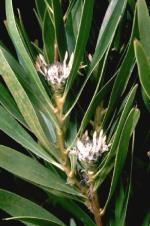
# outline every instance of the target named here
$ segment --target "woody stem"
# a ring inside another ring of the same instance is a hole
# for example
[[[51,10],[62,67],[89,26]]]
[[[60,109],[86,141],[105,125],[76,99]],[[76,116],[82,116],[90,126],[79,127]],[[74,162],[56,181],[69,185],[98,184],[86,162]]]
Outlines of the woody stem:
[[[94,191],[93,190],[92,184],[90,187],[91,192],[90,190],[91,194],[90,199],[91,209],[94,216],[96,225],[98,226],[102,226],[102,221],[100,213],[100,208],[99,201],[97,195],[98,194]]]

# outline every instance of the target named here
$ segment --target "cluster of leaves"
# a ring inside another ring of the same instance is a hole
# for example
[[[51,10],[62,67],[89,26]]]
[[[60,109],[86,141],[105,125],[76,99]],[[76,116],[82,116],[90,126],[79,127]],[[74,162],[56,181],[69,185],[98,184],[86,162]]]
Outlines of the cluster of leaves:
[[[77,225],[74,221],[79,221],[82,225],[91,226],[96,225],[86,207],[89,197],[84,194],[74,181],[76,179],[81,183],[79,175],[70,179],[69,174],[73,172],[77,164],[60,150],[64,140],[64,147],[72,147],[77,137],[81,137],[86,129],[90,130],[102,127],[110,144],[110,149],[101,159],[93,175],[93,191],[103,196],[102,186],[107,179],[108,185],[102,205],[102,213],[107,212],[115,190],[119,186],[119,194],[115,202],[115,209],[110,218],[106,220],[106,225],[125,225],[130,192],[134,146],[136,142],[134,138],[135,130],[140,114],[140,110],[134,106],[136,94],[138,88],[137,79],[133,75],[133,70],[137,62],[141,90],[145,106],[150,110],[150,64],[149,60],[150,54],[149,36],[150,32],[150,19],[147,6],[144,0],[133,1],[121,0],[111,0],[100,28],[97,40],[94,46],[92,57],[88,57],[89,53],[87,49],[90,44],[90,32],[94,30],[93,26],[93,16],[94,0],[69,0],[67,9],[63,13],[60,0],[35,0],[36,9],[35,14],[39,23],[42,35],[43,47],[39,46],[37,42],[31,43],[25,30],[21,16],[19,11],[19,17],[15,17],[13,9],[12,0],[5,0],[6,10],[6,27],[15,48],[17,58],[1,43],[0,48],[0,71],[3,81],[0,85],[0,129],[23,147],[26,154],[0,144],[0,167],[44,191],[48,198],[56,200],[74,219],[70,221],[70,226]],[[0,208],[12,216],[7,220],[17,220],[27,225],[65,225],[67,224],[45,209],[31,201],[4,189],[0,189]],[[35,65],[36,59],[39,54],[43,54],[48,64],[53,64],[58,51],[58,58],[61,63],[67,50],[69,55],[74,54],[72,67],[63,93],[60,99],[64,103],[61,114],[57,115],[58,106],[48,84],[41,75],[36,72]],[[120,177],[127,158],[128,154],[129,167],[127,180]],[[125,41],[122,37],[127,23],[132,23],[131,33]],[[113,51],[117,52],[119,60],[115,63],[113,71],[109,71],[112,66]],[[147,214],[142,226],[148,226],[149,217]],[[79,69],[81,64],[86,65],[82,70],[80,75]],[[67,158],[67,168],[62,164]],[[63,140],[58,136],[63,133]],[[71,180],[73,180],[72,184],[66,184]]]

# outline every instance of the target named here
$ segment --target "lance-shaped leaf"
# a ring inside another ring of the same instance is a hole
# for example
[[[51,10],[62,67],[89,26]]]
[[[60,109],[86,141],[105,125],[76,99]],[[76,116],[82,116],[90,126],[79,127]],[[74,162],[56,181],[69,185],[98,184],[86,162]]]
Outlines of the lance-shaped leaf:
[[[72,197],[74,197],[82,199],[84,195],[82,195],[74,189],[68,185],[67,185],[65,181],[52,172],[50,169],[45,167],[34,159],[33,159],[10,148],[2,145],[0,145],[0,157],[1,155],[0,162],[0,167],[10,172],[26,181],[27,181],[41,188],[50,192],[54,193],[58,191],[60,195],[67,194],[72,195]]]
[[[44,18],[44,16],[46,8],[45,2],[42,0],[35,0],[35,2],[38,18],[39,22],[42,28],[42,26]]]
[[[137,62],[138,70],[139,74],[139,78],[143,89],[148,98],[150,99],[150,63],[148,58],[141,44],[138,40],[135,40],[134,45],[135,50],[135,54]]]
[[[135,59],[133,43],[134,38],[137,36],[138,32],[137,22],[136,17],[136,13],[135,11],[134,18],[131,36],[129,41],[126,53],[120,66],[118,70],[118,73],[115,80],[110,97],[108,107],[103,123],[103,127],[107,127],[107,125],[109,121],[112,117],[112,114],[116,106],[118,100],[125,90],[126,86],[127,86],[128,82],[133,70],[135,63]]]
[[[16,76],[20,83],[23,87],[26,92],[27,93],[30,100],[36,109],[37,110],[45,115],[45,117],[47,117],[49,121],[52,121],[51,118],[52,117],[51,113],[44,100],[43,97],[39,95],[39,93],[36,89],[35,85],[33,83],[29,82],[27,74],[24,70],[24,69],[16,60],[6,49],[1,46],[0,47],[3,53],[5,58],[10,66],[14,72]],[[52,123],[53,125],[53,122]]]
[[[150,36],[150,18],[149,13],[145,0],[138,0],[137,3],[137,8],[138,20],[139,32],[140,38],[146,54],[148,58],[149,56],[150,58],[150,42],[149,44]]]
[[[95,187],[93,188],[97,189],[99,185],[103,182],[112,169],[114,164],[114,159],[118,145],[118,142],[123,128],[126,120],[131,109],[133,103],[137,88],[137,84],[136,86],[132,88],[129,94],[125,104],[124,108],[120,117],[119,121],[116,126],[115,134],[113,135],[113,139],[112,144],[109,151],[107,156],[102,163],[102,164],[99,171],[96,174],[97,178],[95,183]]]
[[[49,63],[53,63],[54,61],[54,53],[55,37],[55,32],[53,23],[51,19],[51,17],[48,9],[47,11],[46,9],[43,22],[42,33],[44,45],[44,49],[46,56],[47,59]]]
[[[91,64],[90,69],[86,78],[79,92],[72,105],[68,111],[65,117],[67,117],[76,104],[87,82],[95,68],[97,67],[100,61],[104,55],[109,45],[113,39],[120,20],[125,8],[127,1],[125,0],[112,0],[109,6],[107,11],[103,22],[100,31],[95,51]],[[67,85],[66,86],[66,91],[64,94],[65,96],[71,86],[72,83],[76,76],[76,75],[79,65],[78,59],[80,59],[81,55],[79,58],[78,53],[77,56],[74,56],[74,60],[72,70],[71,70]],[[85,23],[83,21],[83,27],[84,27],[85,27]],[[84,28],[83,28],[81,33],[83,33]],[[78,49],[77,50],[77,54],[78,52],[79,53]],[[87,10],[84,12],[87,13]],[[77,66],[76,70],[75,66]],[[81,38],[82,38],[82,35],[81,34]],[[89,23],[88,20],[87,23]],[[81,39],[80,41],[81,44]]]
[[[66,86],[65,93],[64,95],[66,95],[71,87],[77,75],[77,72],[83,57],[89,34],[91,25],[93,11],[93,7],[94,1],[92,0],[84,0],[83,8],[82,9],[82,13],[80,21],[80,26],[78,32],[77,41],[76,39],[76,44],[74,52],[73,64]]]
[[[58,126],[58,123],[55,115],[53,110],[54,110],[50,100],[41,82],[37,73],[34,65],[25,47],[21,37],[17,28],[17,25],[15,19],[14,13],[13,11],[12,0],[6,0],[5,3],[6,7],[6,11],[7,27],[9,34],[14,45],[20,60],[28,76],[29,82],[33,83],[35,86],[40,96],[41,95],[43,99],[43,101],[49,110],[51,114],[51,120],[56,124],[54,125]]]
[[[65,226],[65,224],[60,220],[52,214],[35,203],[27,199],[15,194],[5,190],[1,189],[0,190],[0,209],[1,209],[6,212],[10,215],[14,217],[14,219],[18,220],[25,224],[26,225],[30,226],[33,225],[56,225]]]
[[[16,103],[11,95],[8,90],[9,89],[6,89],[4,85],[1,82],[0,87],[0,102],[2,106],[6,109],[7,109],[8,112],[15,118],[25,127],[29,129],[25,121],[18,108]]]
[[[120,174],[125,162],[128,151],[129,146],[130,138],[133,132],[134,131],[140,115],[139,110],[136,108],[131,110],[127,118],[123,128],[122,131],[120,138],[118,142],[119,142],[116,152],[113,174],[110,189],[109,194],[107,200],[105,204],[104,210],[104,212],[107,207],[109,203],[115,189],[119,178]]]
[[[64,26],[63,18],[63,14],[60,1],[58,0],[52,0],[53,13],[54,17],[54,22],[55,32],[58,48],[59,53],[61,61],[62,59],[63,61],[63,59],[65,55],[66,50],[67,50],[65,29]]]
[[[44,133],[37,116],[32,104],[29,99],[25,91],[16,77],[13,71],[10,67],[3,54],[2,50],[0,50],[0,72],[3,76],[3,78],[9,89],[17,105],[27,124],[31,130],[40,141],[47,149],[50,145],[46,138]]]
[[[51,156],[48,152],[43,149],[40,145],[36,143],[33,139],[19,123],[4,109],[0,106],[0,129],[14,140],[32,153],[46,161],[53,164],[59,168],[61,169],[61,167]],[[57,150],[51,150],[54,152]]]
[[[110,3],[105,15],[99,34],[98,38],[97,43],[91,64],[90,70],[90,74],[91,74],[98,64],[102,58],[106,50],[114,36],[116,30],[118,26],[120,20],[122,16],[127,3],[127,1],[125,0],[112,0]]]

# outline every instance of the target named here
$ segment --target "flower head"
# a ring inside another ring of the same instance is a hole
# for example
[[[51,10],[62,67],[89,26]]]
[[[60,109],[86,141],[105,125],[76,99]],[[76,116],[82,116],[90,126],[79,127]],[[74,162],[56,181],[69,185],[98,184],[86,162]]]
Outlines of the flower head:
[[[40,53],[38,57],[37,56],[36,64],[36,68],[40,73],[44,75],[45,79],[47,80],[54,92],[60,92],[63,90],[64,86],[66,83],[66,81],[69,76],[72,65],[73,59],[73,53],[71,56],[68,65],[67,62],[68,56],[68,52],[66,52],[63,62],[64,63],[58,62],[54,63],[50,65],[47,64],[43,56]]]
[[[103,132],[103,130],[102,129],[99,133],[95,131],[94,132],[92,138],[88,135],[88,131],[85,131],[85,132],[81,138],[81,139],[78,138],[76,145],[72,150],[71,148],[70,154],[76,154],[78,158],[79,161],[82,162],[87,163],[85,164],[95,163],[104,152],[108,151],[110,144],[108,146],[106,142],[106,137]]]

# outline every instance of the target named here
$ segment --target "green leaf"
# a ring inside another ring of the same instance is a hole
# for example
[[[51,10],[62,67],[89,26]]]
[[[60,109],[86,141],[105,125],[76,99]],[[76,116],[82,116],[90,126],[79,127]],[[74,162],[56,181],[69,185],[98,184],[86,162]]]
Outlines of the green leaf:
[[[94,186],[95,191],[101,183],[102,185],[102,183],[110,172],[112,170],[114,162],[114,159],[118,145],[118,142],[121,135],[122,129],[124,126],[126,120],[131,109],[131,107],[133,103],[137,88],[137,85],[131,89],[131,90],[125,103],[124,108],[120,117],[119,121],[116,126],[115,133],[112,138],[113,138],[112,143],[112,144],[108,153],[105,160],[103,162],[102,166],[101,166],[99,171],[96,173],[97,179]]]
[[[52,0],[53,13],[54,17],[54,24],[56,35],[55,33],[57,42],[59,54],[60,55],[60,59],[63,60],[64,58],[65,53],[67,50],[67,44],[65,31],[64,26],[63,18],[63,14],[60,2],[59,0]]]
[[[67,186],[65,181],[59,177],[58,177],[52,172],[48,169],[39,163],[35,160],[8,147],[1,145],[0,146],[0,167],[29,182],[33,184],[42,188],[42,189],[51,191],[54,193],[58,191],[61,194],[68,194],[77,197],[79,196],[81,200],[83,196],[74,189],[68,185]]]
[[[72,219],[70,219],[70,226],[77,226],[74,220]]]
[[[26,131],[9,113],[0,106],[0,129],[14,140],[32,153],[46,161],[53,164],[59,168],[61,168],[60,164],[57,163],[42,147],[36,143],[30,135]],[[53,151],[55,151],[54,149]]]
[[[150,112],[150,100],[146,94],[145,93],[143,89],[142,90],[142,95],[144,103],[148,111]]]
[[[93,57],[90,68],[90,70],[89,74],[91,74],[98,65],[98,64],[102,58],[105,52],[108,47],[114,36],[120,20],[122,16],[126,6],[127,2],[126,0],[112,0],[110,3],[105,15],[99,34],[98,38],[97,43]]]
[[[125,8],[126,4],[126,0],[112,0],[109,6],[104,19],[99,35],[96,48],[95,51],[92,62],[91,63],[90,69],[86,78],[79,92],[72,105],[66,114],[65,119],[69,114],[76,104],[87,82],[94,70],[98,65],[109,45],[112,41],[119,22]],[[72,69],[69,76],[67,85],[66,86],[66,91],[63,96],[65,96],[72,84],[77,74],[77,72],[80,62],[78,63],[78,59],[80,59],[78,55],[74,56],[74,60]],[[85,30],[85,22],[83,22],[83,27],[80,33],[83,34],[83,30]],[[82,44],[81,39],[79,45]],[[79,52],[77,48],[76,47],[77,52]],[[85,14],[87,11],[86,9]],[[87,23],[89,23],[88,20]],[[82,35],[81,36],[82,39]]]
[[[46,8],[45,2],[42,0],[35,0],[36,7],[39,19],[41,26],[42,28],[43,20],[44,20],[44,16]]]
[[[135,0],[128,0],[128,3],[133,12],[134,12],[135,8]]]
[[[142,223],[142,226],[149,226],[150,218],[150,213],[149,210],[146,214]]]
[[[65,198],[63,198],[57,197],[50,194],[49,197],[49,202],[55,202],[59,204],[59,206],[69,213],[76,219],[77,219],[81,222],[82,222],[83,225],[88,226],[95,226],[95,224],[93,220],[89,215],[86,210],[87,209],[82,208],[76,201],[72,200],[69,200],[68,198],[67,203]],[[75,210],[77,211],[74,211]]]
[[[40,224],[45,221],[45,222],[49,222],[49,224],[50,226],[52,222],[55,225],[59,225],[64,226],[66,225],[52,214],[38,205],[32,202],[31,201],[20,196],[5,190],[1,189],[0,190],[0,209],[17,218],[17,216],[21,216],[20,220],[19,218],[17,219],[23,222],[23,223],[30,222],[31,222],[37,225],[47,225],[45,224]],[[43,220],[42,222],[37,220],[41,218]],[[27,220],[26,217],[27,215],[28,217],[28,218]],[[32,219],[30,220],[32,221],[28,220],[29,219]],[[25,224],[28,225],[30,224]]]
[[[66,27],[65,25],[66,30],[66,34],[68,50],[69,54],[71,55],[72,52],[74,52],[76,42],[77,38],[78,30],[79,32],[80,19],[82,14],[83,2],[79,0],[73,0],[72,2],[71,0],[70,6],[72,3],[72,5],[74,4],[73,8],[72,8],[70,13],[68,17],[67,16]],[[75,5],[74,3],[75,1]]]
[[[10,67],[4,56],[3,52],[0,49],[0,72],[3,76],[3,78],[7,85],[17,105],[27,124],[31,130],[37,137],[40,141],[46,148],[50,147],[50,143],[47,140],[44,133],[37,116],[32,104],[29,99],[26,93],[21,85],[17,79],[13,71]]]
[[[36,110],[40,112],[40,114],[44,114],[44,115],[47,119],[47,121],[50,121],[52,125],[53,123],[53,121],[51,119],[52,116],[50,111],[49,110],[49,109],[42,97],[36,89],[35,84],[34,84],[30,82],[29,81],[28,77],[26,73],[23,68],[7,50],[1,46],[2,47],[0,47],[8,63],[14,72],[19,81],[25,90],[29,97]]]
[[[83,57],[84,51],[85,53],[85,48],[87,43],[88,37],[90,31],[92,19],[93,9],[94,1],[92,0],[84,0],[84,4],[82,9],[82,13],[80,21],[80,26],[78,32],[77,41],[76,39],[76,44],[74,52],[73,65],[67,82],[66,87],[64,94],[64,96],[66,96],[74,81],[77,75],[77,72],[78,70]]]
[[[37,86],[41,92],[42,93],[44,93],[44,90],[39,78],[32,61],[22,41],[22,39],[18,31],[17,26],[15,20],[12,3],[12,0],[6,0],[5,2],[6,8],[6,12],[7,26],[11,39],[12,40],[15,47],[18,53],[20,59],[21,59],[26,71],[29,73],[32,80]]]
[[[144,48],[145,52],[148,58],[149,56],[150,58],[150,46],[149,42],[150,38],[150,18],[149,13],[145,0],[138,0],[137,3],[138,22],[140,38],[142,44]]]
[[[97,94],[100,84],[103,78],[105,68],[107,63],[110,47],[109,45],[109,47],[104,58],[103,65],[101,69],[101,70],[97,83],[95,90],[89,105],[86,111],[82,120],[81,125],[79,129],[79,133],[82,134],[84,131],[86,127],[91,119],[92,114],[96,111],[96,107],[99,105],[100,106],[105,96],[106,95],[107,95],[110,90],[109,91],[110,83],[112,86],[112,83],[111,82],[107,82],[107,84],[102,87],[98,94],[97,96]],[[112,81],[112,79],[109,80]]]
[[[49,110],[51,114],[51,120],[56,124],[54,125],[58,126],[58,123],[55,115],[53,111],[54,110],[50,100],[42,84],[36,71],[33,63],[22,41],[20,34],[19,34],[15,20],[12,3],[12,0],[7,0],[5,1],[6,7],[6,12],[7,26],[11,39],[13,43],[24,68],[27,73],[29,80],[29,82],[33,83],[36,87],[36,88],[43,99],[43,101]]]
[[[127,50],[122,62],[118,70],[118,72],[113,86],[109,101],[108,107],[103,123],[103,127],[107,127],[107,125],[109,121],[112,117],[112,114],[117,104],[118,100],[125,90],[126,86],[127,86],[128,82],[133,70],[135,63],[135,59],[133,43],[134,38],[137,36],[138,31],[137,26],[136,13],[135,11],[134,18],[131,36],[129,42]]]
[[[86,212],[85,210],[84,210],[72,200],[68,200],[66,203],[65,200],[60,200],[57,202],[61,202],[62,206],[62,208],[64,208],[65,209],[75,217],[81,221],[85,226],[95,226],[95,224],[91,218]],[[75,210],[77,211],[74,211]]]
[[[117,147],[115,160],[113,174],[110,189],[109,194],[107,200],[105,204],[104,210],[104,212],[107,207],[110,201],[117,184],[120,174],[125,162],[128,150],[130,139],[131,136],[133,132],[134,131],[140,115],[139,110],[135,108],[131,110],[127,118],[123,128],[122,131],[120,138],[118,142],[118,147]]]
[[[13,117],[17,119],[22,125],[28,129],[29,129],[27,125],[18,108],[17,105],[14,100],[10,93],[8,91],[2,83],[0,85],[0,102],[3,107],[12,115],[13,115]]]
[[[18,221],[25,222],[27,225],[30,224],[41,226],[48,226],[52,225],[55,226],[64,226],[65,224],[59,220],[58,219],[58,218],[54,220],[52,218],[52,220],[40,218],[40,217],[20,216],[16,216],[18,217],[13,217],[5,218],[6,221],[15,221],[13,220],[17,221],[16,220]]]
[[[54,61],[54,53],[55,37],[55,33],[54,26],[52,21],[48,10],[45,11],[45,12],[43,24],[42,29],[43,27],[42,32],[44,45],[44,49],[46,54],[47,59],[49,63],[53,63]]]
[[[139,78],[143,89],[148,98],[150,99],[150,63],[143,48],[141,44],[138,40],[135,40],[134,42],[135,54],[137,62],[138,70],[139,74]]]
[[[17,24],[18,26],[18,30],[23,42],[25,47],[28,52],[28,53],[30,56],[33,61],[35,58],[36,57],[34,52],[33,51],[33,50],[30,39],[29,38],[25,29],[21,15],[20,10],[19,12],[19,8],[18,11],[19,19]]]

